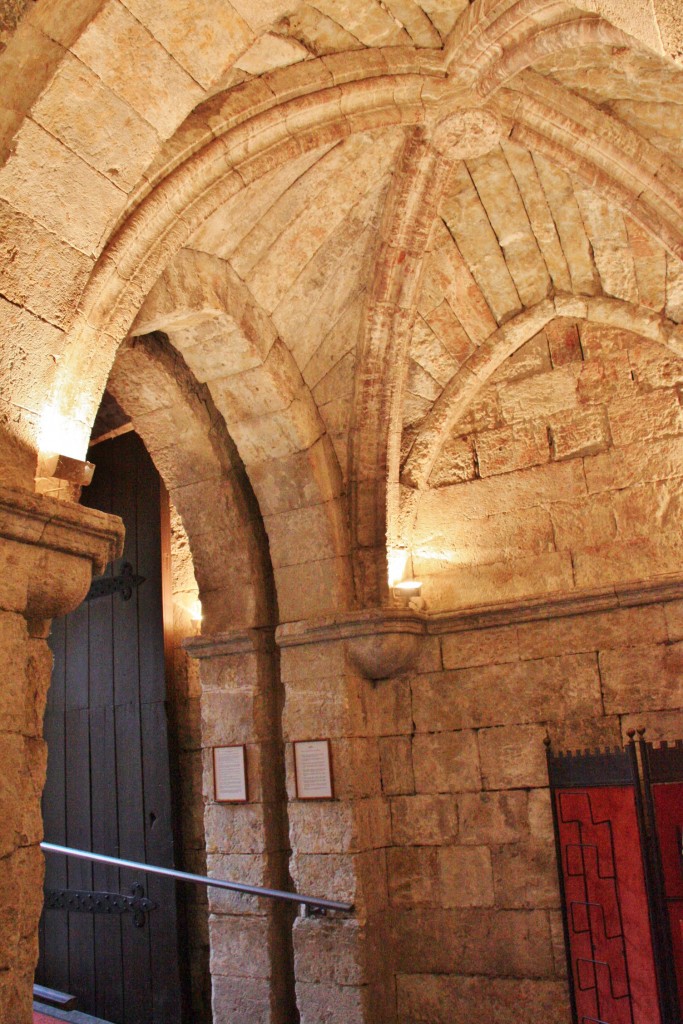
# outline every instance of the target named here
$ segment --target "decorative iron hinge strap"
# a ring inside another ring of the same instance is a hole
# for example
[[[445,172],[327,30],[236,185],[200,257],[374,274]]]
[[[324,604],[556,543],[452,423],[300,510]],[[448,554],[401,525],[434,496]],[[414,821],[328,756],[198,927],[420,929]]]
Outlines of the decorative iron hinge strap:
[[[145,582],[145,577],[134,574],[132,566],[128,561],[122,565],[120,574],[115,576],[103,576],[93,580],[85,599],[88,601],[99,597],[112,595],[119,593],[124,601],[130,600],[134,589]]]
[[[146,897],[143,885],[137,883],[132,887],[130,896],[117,893],[91,891],[44,889],[46,909],[61,909],[70,912],[76,912],[100,914],[119,914],[132,913],[134,926],[140,928],[146,924],[146,915],[158,907],[158,904]]]

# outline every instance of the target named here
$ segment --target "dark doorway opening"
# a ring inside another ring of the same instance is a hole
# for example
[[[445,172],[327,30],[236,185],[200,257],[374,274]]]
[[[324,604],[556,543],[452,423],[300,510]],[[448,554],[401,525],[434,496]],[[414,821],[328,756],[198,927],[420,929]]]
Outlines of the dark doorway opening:
[[[162,515],[169,514],[161,498],[161,479],[137,434],[129,432],[97,445],[95,479],[82,498],[83,504],[121,516],[127,529],[123,556],[107,568],[106,578],[130,575],[145,580],[122,587],[103,586],[71,614],[54,623],[50,642],[55,659],[45,719],[49,766],[42,807],[47,841],[167,867],[174,866],[171,766],[167,717],[162,590]],[[176,887],[172,881],[50,854],[46,866],[46,904],[41,921],[37,982],[78,996],[80,1009],[117,1024],[181,1024],[183,1003],[179,965]],[[101,894],[140,895],[139,885],[155,907],[141,920],[132,913],[109,909]]]

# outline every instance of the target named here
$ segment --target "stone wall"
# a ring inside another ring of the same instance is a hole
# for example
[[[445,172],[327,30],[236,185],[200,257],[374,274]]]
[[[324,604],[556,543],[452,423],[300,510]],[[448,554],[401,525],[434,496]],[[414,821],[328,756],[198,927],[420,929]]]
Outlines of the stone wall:
[[[287,740],[331,736],[336,800],[309,804],[295,800],[291,746],[288,752],[292,873],[298,889],[356,902],[353,921],[297,921],[294,934],[297,989],[302,1022],[366,1020],[432,1024],[483,1018],[502,1024],[565,1024],[570,1019],[553,834],[543,739],[549,735],[556,750],[625,743],[628,728],[644,726],[650,739],[683,737],[680,683],[683,631],[681,582],[674,587],[631,595],[632,607],[623,607],[609,590],[573,606],[500,606],[495,614],[450,616],[430,622],[415,671],[373,684],[350,670],[343,640],[283,647],[287,699],[284,720]]]
[[[447,439],[419,502],[413,536],[413,571],[425,584],[424,591],[430,611],[542,595],[677,572],[681,563],[680,535],[676,528],[683,486],[681,385],[683,374],[682,362],[663,346],[624,330],[560,317],[527,342],[497,370],[472,407]]]

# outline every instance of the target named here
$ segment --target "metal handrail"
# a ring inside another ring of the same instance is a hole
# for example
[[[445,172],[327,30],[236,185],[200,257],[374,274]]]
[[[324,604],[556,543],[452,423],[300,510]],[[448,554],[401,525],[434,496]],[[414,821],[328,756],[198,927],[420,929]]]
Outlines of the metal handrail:
[[[325,911],[352,912],[353,904],[236,882],[195,874],[91,852],[45,842],[41,842],[40,846],[45,852],[56,853],[100,863],[142,871],[151,874],[173,878],[177,880],[238,892],[243,894],[259,896],[280,900],[301,905],[308,908]]]

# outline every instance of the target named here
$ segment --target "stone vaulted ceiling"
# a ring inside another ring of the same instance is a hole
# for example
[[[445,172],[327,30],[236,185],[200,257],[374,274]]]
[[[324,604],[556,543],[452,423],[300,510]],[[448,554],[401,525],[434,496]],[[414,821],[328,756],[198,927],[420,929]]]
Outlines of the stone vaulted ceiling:
[[[513,471],[599,454],[604,433],[617,437],[618,410],[609,413],[594,356],[621,349],[638,384],[634,337],[676,363],[683,340],[683,154],[679,126],[683,87],[671,17],[658,24],[638,3],[555,4],[549,1],[329,0],[300,4],[277,0],[156,5],[142,0],[91,2],[63,11],[58,2],[36,5],[5,36],[0,199],[5,372],[0,400],[12,475],[33,475],[46,430],[61,430],[76,454],[82,454],[106,383],[135,421],[159,464],[165,449],[161,413],[202,402],[225,435],[233,466],[244,467],[263,514],[275,573],[287,573],[297,546],[318,551],[320,577],[330,580],[329,607],[383,599],[391,553],[411,555],[427,572],[461,563],[461,555],[439,549],[439,522],[453,517],[467,486]],[[560,554],[559,528],[548,511],[530,542],[463,538],[463,551],[518,550],[534,557]],[[183,399],[159,382],[148,404],[126,389],[121,368],[142,362],[183,377]],[[563,448],[560,426],[580,411],[585,447]],[[201,428],[186,428],[189,463],[200,464]],[[305,464],[291,498],[282,503],[283,481]],[[540,501],[553,504],[549,482]]]

